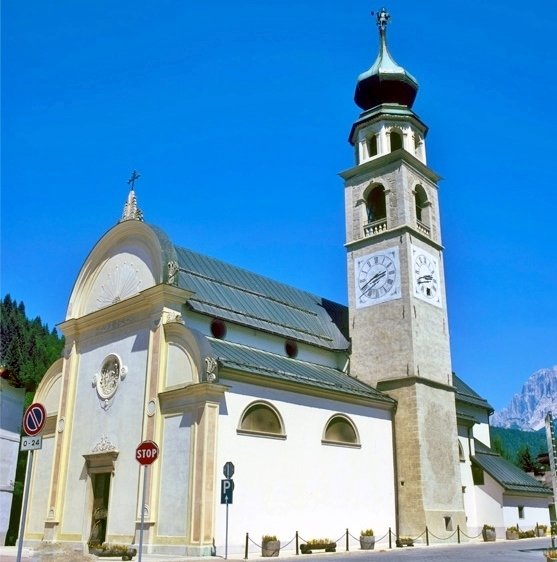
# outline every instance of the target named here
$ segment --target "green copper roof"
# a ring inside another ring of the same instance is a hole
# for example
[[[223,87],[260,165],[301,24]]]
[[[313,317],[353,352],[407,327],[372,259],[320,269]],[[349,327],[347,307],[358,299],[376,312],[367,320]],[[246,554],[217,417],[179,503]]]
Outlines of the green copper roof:
[[[536,480],[505,459],[500,456],[491,449],[479,441],[475,439],[475,454],[472,458],[473,463],[478,465],[501,485],[506,492],[510,492],[515,494],[534,495],[541,495],[548,496],[552,495],[552,490]]]
[[[486,409],[489,413],[493,413],[493,408],[485,399],[478,394],[460,378],[457,375],[453,374],[453,384],[456,389],[456,400],[459,401]]]
[[[283,356],[238,344],[210,338],[208,339],[219,362],[223,367],[273,380],[299,383],[324,390],[333,391],[394,405],[395,401],[368,385],[336,369]]]
[[[183,248],[175,247],[179,269],[179,286],[194,293],[187,303],[190,308],[196,312],[251,327],[271,333],[333,350],[344,350],[348,349],[347,332],[347,308],[312,294],[223,262]]]

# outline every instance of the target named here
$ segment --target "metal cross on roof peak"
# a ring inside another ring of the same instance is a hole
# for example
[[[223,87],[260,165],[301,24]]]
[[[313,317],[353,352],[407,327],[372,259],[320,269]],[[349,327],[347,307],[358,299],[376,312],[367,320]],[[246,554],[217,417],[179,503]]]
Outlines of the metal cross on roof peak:
[[[380,29],[381,30],[385,30],[387,25],[388,24],[391,17],[387,10],[383,7],[379,12],[371,12],[372,15],[376,15],[376,19],[377,25]]]
[[[135,182],[140,178],[140,174],[135,170],[134,170],[130,178],[127,183],[130,185],[130,189],[133,190],[134,190]]]

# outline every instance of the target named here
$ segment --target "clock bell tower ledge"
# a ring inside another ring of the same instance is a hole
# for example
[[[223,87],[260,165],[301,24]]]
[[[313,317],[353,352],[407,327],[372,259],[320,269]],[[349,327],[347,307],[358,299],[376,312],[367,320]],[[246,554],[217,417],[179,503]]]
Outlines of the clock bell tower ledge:
[[[425,140],[428,128],[411,109],[419,87],[415,78],[395,62],[387,48],[386,29],[390,16],[383,8],[377,15],[380,43],[378,55],[372,67],[358,77],[354,100],[363,111],[352,127],[348,141],[355,147],[356,165],[340,174],[345,181],[346,238],[351,347],[350,374],[386,392],[397,400],[394,427],[397,470],[398,534],[417,537],[428,526],[433,533],[443,536],[458,525],[465,529],[466,523],[460,478],[455,400],[450,352],[437,183],[440,177],[427,166]]]

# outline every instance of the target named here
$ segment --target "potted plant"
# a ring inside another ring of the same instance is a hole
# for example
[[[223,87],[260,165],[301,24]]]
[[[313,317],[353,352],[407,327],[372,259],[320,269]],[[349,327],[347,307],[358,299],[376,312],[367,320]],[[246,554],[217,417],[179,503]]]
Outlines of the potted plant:
[[[536,530],[536,536],[538,537],[542,537],[546,536],[547,530],[547,525],[537,525]]]
[[[557,561],[557,549],[550,549],[546,551],[544,551],[544,554],[546,558],[546,562],[553,562]]]
[[[487,524],[484,524],[482,531],[483,540],[486,542],[493,542],[496,540],[496,536],[495,527]]]
[[[519,531],[517,526],[511,526],[506,529],[506,539],[509,540],[518,540],[519,538]]]
[[[361,534],[359,539],[360,543],[360,548],[363,550],[370,550],[374,549],[375,539],[373,530],[371,528],[367,529],[361,530]]]
[[[414,539],[409,537],[399,537],[396,541],[396,546],[401,548],[405,546],[409,546],[413,547],[414,545]]]
[[[278,557],[280,550],[280,542],[275,535],[264,535],[262,538],[262,557]]]

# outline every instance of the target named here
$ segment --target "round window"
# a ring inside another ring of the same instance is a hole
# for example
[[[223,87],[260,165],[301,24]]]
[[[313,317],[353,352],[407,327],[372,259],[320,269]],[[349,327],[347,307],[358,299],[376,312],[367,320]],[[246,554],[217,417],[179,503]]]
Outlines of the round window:
[[[104,360],[101,370],[100,375],[97,380],[97,391],[100,397],[104,399],[108,399],[113,396],[117,389],[120,380],[121,366],[119,358],[114,355],[110,355]]]

